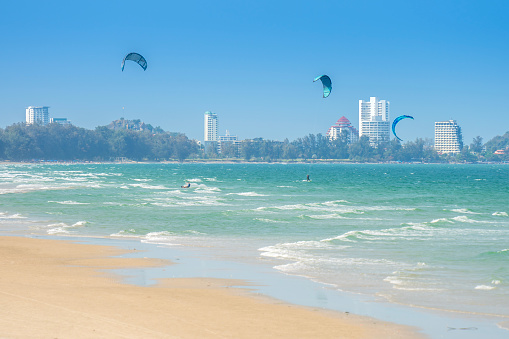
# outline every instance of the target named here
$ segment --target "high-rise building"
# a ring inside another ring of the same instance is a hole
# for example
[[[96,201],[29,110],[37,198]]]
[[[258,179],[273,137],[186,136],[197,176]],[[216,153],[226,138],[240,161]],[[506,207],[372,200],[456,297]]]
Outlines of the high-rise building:
[[[49,107],[39,107],[29,106],[26,110],[26,123],[29,124],[34,124],[47,125],[49,122],[49,113],[48,111]]]
[[[359,138],[359,134],[357,130],[346,117],[342,116],[336,123],[336,124],[331,126],[327,132],[326,135],[331,141],[340,138],[344,135],[346,138],[346,142],[351,143],[357,141]]]
[[[371,146],[375,146],[382,141],[390,141],[390,133],[389,108],[390,102],[385,100],[380,100],[376,97],[370,97],[370,101],[359,100],[359,136],[367,135],[369,138]]]
[[[447,121],[435,122],[435,148],[437,152],[442,153],[460,153],[462,146],[462,136],[460,127],[455,120],[451,120]]]
[[[210,142],[214,142],[218,141],[218,118],[216,113],[213,113],[209,111],[207,111],[204,115],[204,141],[205,143]]]

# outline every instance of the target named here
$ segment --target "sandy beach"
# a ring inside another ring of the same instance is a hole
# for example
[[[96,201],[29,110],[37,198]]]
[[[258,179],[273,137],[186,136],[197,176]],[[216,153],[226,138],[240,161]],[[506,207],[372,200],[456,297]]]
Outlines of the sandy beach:
[[[133,259],[112,257],[126,252],[113,247],[79,244],[65,241],[16,237],[0,237],[0,298],[2,306],[0,313],[0,337],[13,338],[418,338],[422,336],[413,329],[356,315],[295,306],[266,298],[255,297],[248,292],[230,286],[242,284],[237,281],[209,279],[164,279],[155,287],[136,286],[122,283],[119,277],[107,272],[112,268],[157,266],[171,264],[165,261],[154,259]]]

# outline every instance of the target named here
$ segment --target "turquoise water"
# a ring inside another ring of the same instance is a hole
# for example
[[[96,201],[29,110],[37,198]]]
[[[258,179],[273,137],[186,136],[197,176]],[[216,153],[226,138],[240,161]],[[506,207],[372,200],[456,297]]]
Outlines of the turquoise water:
[[[142,242],[201,249],[219,258],[268,266],[287,274],[307,277],[336,289],[370,295],[388,301],[425,307],[509,316],[509,165],[298,164],[74,164],[70,165],[0,165],[0,228],[5,233],[22,233],[67,236],[96,236],[137,239]],[[190,189],[179,188],[187,181],[191,182]],[[304,180],[309,173],[311,182]]]

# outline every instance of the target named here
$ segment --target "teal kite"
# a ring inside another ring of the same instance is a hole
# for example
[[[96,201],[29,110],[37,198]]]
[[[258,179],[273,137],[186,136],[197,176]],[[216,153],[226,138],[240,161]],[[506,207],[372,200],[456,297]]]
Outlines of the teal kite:
[[[125,62],[126,60],[130,60],[135,62],[139,64],[143,69],[144,70],[146,70],[147,66],[147,63],[145,58],[141,55],[137,53],[129,53],[123,59],[121,67],[122,71],[124,70]]]
[[[322,75],[318,77],[317,77],[312,81],[315,82],[318,80],[321,80],[323,87],[323,98],[327,98],[330,94],[332,89],[332,85],[331,80],[328,75]]]
[[[406,115],[402,115],[398,117],[393,121],[392,127],[392,131],[394,135],[398,140],[402,141],[402,139],[401,139],[396,135],[395,128],[398,122],[402,120],[402,119],[409,118],[413,120],[414,118],[412,116]]]

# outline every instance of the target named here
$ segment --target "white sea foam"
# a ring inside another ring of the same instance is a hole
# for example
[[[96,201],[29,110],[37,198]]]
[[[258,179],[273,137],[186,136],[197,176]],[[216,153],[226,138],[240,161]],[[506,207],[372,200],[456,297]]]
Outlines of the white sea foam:
[[[430,222],[431,224],[438,223],[446,222],[447,223],[454,223],[446,218],[438,218],[440,219],[435,219]]]
[[[136,230],[134,229],[131,229],[127,230],[122,230],[117,233],[110,234],[111,237],[122,237],[135,238],[139,238],[140,236],[136,234]]]
[[[16,214],[8,215],[4,213],[0,214],[0,219],[26,219],[26,217],[25,217],[20,214]]]
[[[491,215],[496,216],[508,216],[508,213],[506,212],[495,212]]]
[[[254,192],[241,192],[239,193],[229,193],[226,195],[234,195],[245,196],[258,197],[262,196],[266,196],[268,195],[261,194]]]
[[[217,187],[209,187],[205,185],[200,184],[194,191],[196,193],[200,193],[213,194],[221,191],[222,190]]]
[[[151,232],[145,235],[143,240],[142,241],[142,242],[147,243],[159,244],[170,245],[177,245],[175,242],[176,237],[173,233],[166,231],[162,231],[158,232]]]
[[[51,235],[56,234],[69,234],[70,232],[64,227],[57,227],[47,230],[47,234]]]
[[[474,288],[477,290],[492,290],[496,288],[495,286],[483,285],[479,285]]]
[[[338,214],[326,214],[322,215],[308,215],[309,218],[322,220],[331,219],[351,219],[342,216]]]
[[[54,203],[66,205],[88,205],[91,203],[85,203],[73,201],[68,200],[70,201],[48,201],[48,203]]]
[[[167,187],[160,185],[154,186],[156,185],[150,185],[142,183],[140,184],[129,184],[129,186],[133,187],[137,187],[146,189],[157,190],[163,190],[167,189]]]
[[[272,220],[273,219],[261,218],[254,218],[254,220],[255,220],[267,223],[289,223],[288,221]]]
[[[458,216],[451,219],[454,220],[458,222],[469,223],[482,223],[482,221],[479,221],[471,219],[465,216]]]
[[[453,209],[450,211],[454,212],[466,214],[480,214],[482,213],[477,213],[469,210],[469,209],[464,208],[462,209]]]

